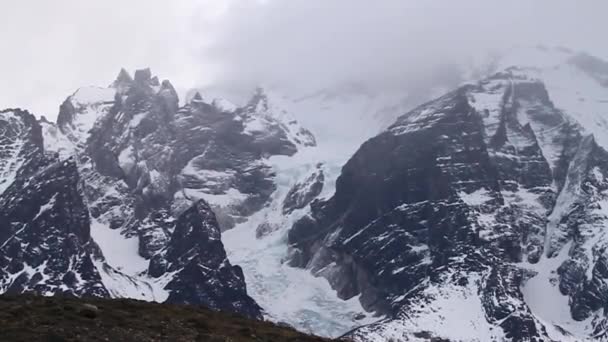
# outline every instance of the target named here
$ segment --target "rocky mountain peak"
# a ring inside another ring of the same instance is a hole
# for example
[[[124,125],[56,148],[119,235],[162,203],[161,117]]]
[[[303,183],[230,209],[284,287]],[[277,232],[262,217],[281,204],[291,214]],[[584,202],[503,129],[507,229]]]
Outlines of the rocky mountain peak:
[[[42,115],[41,115],[39,119],[39,122],[49,124],[53,123],[47,119],[46,116]]]
[[[146,68],[142,69],[139,69],[135,71],[134,78],[135,83],[139,84],[140,85],[148,85],[148,84],[152,85],[153,81],[152,80],[152,74],[150,68]],[[156,79],[156,84],[158,81],[158,79]]]
[[[134,81],[133,79],[126,69],[122,68],[121,68],[115,80],[110,86],[113,88],[117,89],[119,93],[123,93],[130,88]]]
[[[0,114],[0,128],[6,116],[7,124],[0,154],[0,172],[3,176],[0,201],[2,222],[16,223],[4,229],[10,250],[0,250],[0,255],[27,266],[3,268],[0,274],[0,289],[41,290],[46,294],[56,293],[62,279],[70,284],[66,289],[77,295],[112,296],[205,305],[211,308],[231,311],[261,319],[261,309],[247,293],[241,268],[230,265],[220,238],[220,223],[241,220],[263,207],[273,190],[272,171],[261,159],[266,147],[244,134],[242,122],[233,111],[227,115],[213,105],[179,107],[177,93],[169,81],[158,82],[149,69],[136,70],[133,80],[124,69],[110,88],[84,87],[71,94],[62,104],[56,125],[36,120],[31,114],[12,111]],[[35,239],[53,241],[61,237],[49,263],[60,264],[48,279],[50,267],[44,264],[48,253]],[[31,256],[24,260],[14,257],[22,240],[32,246]],[[79,229],[77,239],[65,237],[58,227]],[[64,260],[78,260],[71,270]],[[268,139],[269,143],[281,146],[284,141]],[[43,143],[54,155],[43,153]],[[40,178],[27,180],[31,174],[39,174]],[[35,250],[43,250],[45,256],[35,255]],[[47,214],[55,219],[41,221]],[[35,193],[34,188],[44,191],[44,195]],[[223,218],[219,221],[211,207]],[[17,222],[27,226],[22,231]],[[6,188],[9,195],[1,197]]]
[[[451,340],[467,340],[470,335],[486,340],[530,341],[535,340],[583,340],[603,336],[607,318],[599,308],[608,294],[602,284],[606,277],[604,252],[608,243],[601,232],[608,217],[603,209],[607,153],[605,118],[593,113],[605,113],[608,108],[601,99],[608,95],[599,75],[574,63],[570,51],[540,49],[505,59],[507,68],[481,80],[456,89],[403,115],[384,132],[365,142],[343,167],[332,199],[312,202],[311,213],[295,223],[288,236],[292,248],[291,264],[310,269],[313,274],[324,276],[343,298],[359,297],[366,308],[387,314],[387,319],[351,332],[356,341],[404,339],[414,336]],[[464,306],[468,307],[451,318],[463,329],[452,329],[444,313]],[[594,70],[602,70],[601,64],[591,63]]]
[[[41,126],[33,115],[27,111],[19,109],[8,109],[0,111],[0,146],[0,195],[5,191],[20,177],[31,174],[35,165],[33,161],[42,155],[44,147],[43,143]]]
[[[199,91],[196,91],[194,95],[192,97],[190,101],[193,102],[204,102],[203,98]]]
[[[177,93],[171,82],[167,80],[163,80],[157,93],[162,97],[164,101],[164,105],[166,106],[166,111],[173,114],[177,112],[179,108],[179,98]]]
[[[288,150],[278,153],[291,155],[297,151],[298,147],[315,146],[317,142],[311,132],[301,126],[295,118],[289,112],[284,104],[285,98],[280,95],[260,87],[256,88],[252,97],[244,107],[238,109],[237,114],[242,118],[245,133],[250,135],[260,141],[264,141],[270,137],[274,140],[280,139],[293,146]]]
[[[150,85],[154,87],[156,87],[160,86],[160,82],[157,76],[153,76],[150,80]]]

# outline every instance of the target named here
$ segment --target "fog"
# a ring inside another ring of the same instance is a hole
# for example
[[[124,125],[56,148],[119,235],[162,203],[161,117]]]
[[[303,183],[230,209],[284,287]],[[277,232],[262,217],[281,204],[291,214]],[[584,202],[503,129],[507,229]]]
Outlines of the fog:
[[[109,85],[122,66],[130,70],[149,66],[161,79],[170,79],[183,95],[190,88],[197,87],[236,98],[258,84],[268,85],[294,93],[303,93],[348,82],[359,82],[379,91],[387,88],[398,89],[406,84],[420,82],[455,65],[464,65],[493,51],[516,45],[557,45],[583,51],[608,59],[608,45],[603,37],[608,30],[607,1],[527,0],[498,1],[486,0],[396,0],[374,1],[352,0],[193,0],[171,1],[118,0],[94,1],[60,0],[50,1],[22,0],[18,2],[4,0],[0,17],[0,39],[2,46],[0,69],[1,85],[0,108],[21,107],[54,119],[61,101],[81,85]]]

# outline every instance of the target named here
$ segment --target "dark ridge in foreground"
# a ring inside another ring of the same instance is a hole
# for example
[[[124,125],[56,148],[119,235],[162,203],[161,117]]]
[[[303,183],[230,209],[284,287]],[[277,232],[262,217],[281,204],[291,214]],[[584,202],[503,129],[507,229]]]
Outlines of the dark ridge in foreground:
[[[53,297],[44,297],[32,295],[1,295],[0,300],[0,340],[8,342],[19,341],[35,342],[108,341],[148,342],[163,341],[179,342],[194,341],[229,341],[233,342],[248,341],[266,341],[270,342],[293,341],[315,341],[322,342],[331,340],[300,333],[288,327],[283,327],[272,323],[248,319],[238,315],[212,311],[204,308],[192,306],[151,303],[127,299],[104,299],[92,298],[80,299],[57,296]]]

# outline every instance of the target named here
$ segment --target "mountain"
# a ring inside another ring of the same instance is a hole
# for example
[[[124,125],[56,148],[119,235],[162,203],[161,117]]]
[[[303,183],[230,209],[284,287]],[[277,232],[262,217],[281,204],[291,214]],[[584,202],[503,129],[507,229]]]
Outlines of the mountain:
[[[62,160],[45,156],[40,126],[32,114],[21,110],[5,110],[0,113],[0,126],[3,132],[2,161],[3,188],[0,194],[0,268],[0,288],[2,292],[15,293],[34,291],[45,294],[69,292],[78,295],[108,296],[107,291],[93,265],[92,254],[97,250],[91,239],[88,212],[79,188],[80,181],[76,165],[72,159]]]
[[[81,87],[64,101],[55,124],[19,109],[0,111],[0,293],[58,294],[119,298],[196,305],[291,325],[299,330],[332,337],[343,335],[356,341],[607,341],[608,269],[605,234],[608,155],[608,62],[564,49],[515,49],[496,58],[479,61],[452,74],[389,93],[354,84],[291,98],[260,87],[241,106],[193,92],[182,105],[172,84],[154,77],[149,69],[137,70],[133,77],[123,69],[109,87]],[[428,100],[441,89],[454,89],[413,109],[414,103]]]
[[[608,296],[606,265],[606,182],[608,151],[605,115],[608,111],[607,63],[593,57],[564,50],[538,48],[500,63],[517,63],[478,82],[467,84],[400,117],[385,131],[364,143],[343,167],[332,198],[312,202],[312,211],[297,221],[289,232],[290,264],[326,278],[343,299],[359,297],[364,308],[387,316],[378,322],[353,330],[348,335],[358,341],[417,340],[482,341],[555,341],[608,340],[607,321],[604,311]]]
[[[165,218],[166,225],[175,233],[159,251],[148,268],[146,259],[137,254],[137,245],[121,236],[120,227],[113,230],[100,224],[87,195],[87,182],[80,177],[90,171],[78,163],[79,154],[62,160],[57,153],[45,153],[41,127],[32,114],[19,110],[9,110],[0,113],[1,123],[11,143],[3,145],[3,174],[12,181],[0,195],[1,267],[0,289],[5,293],[35,292],[47,295],[60,294],[102,297],[126,297],[180,303],[202,304],[211,308],[235,312],[254,318],[261,318],[261,309],[246,293],[242,271],[228,262],[219,237],[219,226],[209,206],[201,200],[172,220]],[[221,286],[222,291],[203,287],[209,281]],[[120,250],[124,247],[132,247],[130,251]]]
[[[274,107],[288,113],[314,134],[317,145],[299,149],[293,156],[271,156],[267,161],[274,171],[276,188],[266,206],[232,229],[223,232],[223,238],[230,260],[243,268],[249,292],[264,309],[270,320],[285,322],[301,330],[324,336],[337,337],[361,325],[371,323],[379,319],[373,312],[366,312],[356,296],[344,301],[322,277],[317,277],[303,269],[291,267],[288,262],[290,246],[288,240],[289,231],[295,222],[310,211],[310,203],[316,199],[327,199],[334,194],[336,180],[343,165],[362,142],[386,128],[402,113],[413,107],[422,99],[428,99],[441,88],[449,88],[458,83],[459,77],[437,77],[397,90],[376,89],[367,85],[351,83],[303,94],[291,94],[275,88],[266,92]]]
[[[275,112],[262,89],[258,89],[244,108],[231,108],[221,101],[206,103],[199,94],[181,108],[175,90],[169,81],[160,82],[148,69],[137,70],[133,78],[124,69],[108,88],[92,87],[80,88],[61,105],[56,125],[22,110],[7,110],[0,113],[2,132],[0,162],[3,181],[0,190],[0,221],[1,293],[16,293],[33,291],[47,295],[66,293],[79,296],[130,298],[161,302],[199,304],[214,309],[234,312],[256,319],[262,319],[262,309],[247,293],[243,271],[228,260],[220,235],[221,230],[228,229],[263,207],[275,189],[274,174],[263,158],[274,155],[292,156],[299,148],[315,145],[314,137],[286,113]]]

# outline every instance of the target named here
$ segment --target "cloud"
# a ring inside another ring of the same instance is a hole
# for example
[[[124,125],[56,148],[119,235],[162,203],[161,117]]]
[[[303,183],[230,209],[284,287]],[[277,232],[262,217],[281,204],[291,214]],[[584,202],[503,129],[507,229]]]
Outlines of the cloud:
[[[253,83],[277,84],[279,87],[309,89],[346,81],[362,81],[378,87],[399,86],[406,82],[415,82],[423,79],[446,65],[466,63],[469,58],[515,44],[534,45],[541,43],[594,51],[604,49],[598,53],[608,55],[600,33],[608,31],[608,25],[602,15],[608,10],[608,3],[599,1],[579,2],[552,0],[514,0],[508,1],[474,0],[447,1],[431,0],[391,0],[379,1],[349,0],[315,1],[307,0],[271,1],[262,4],[248,1],[233,2],[214,35],[214,41],[199,51],[200,57],[211,61],[218,67],[216,84],[223,84],[227,87],[251,87]]]
[[[578,1],[556,0],[462,0],[458,1],[438,0],[184,0],[178,1],[114,0],[98,1],[56,0],[52,1],[22,0],[4,4],[0,19],[0,39],[3,48],[0,56],[0,107],[19,106],[29,108],[36,113],[54,117],[62,100],[81,85],[108,85],[121,67],[131,69],[148,66],[162,78],[168,78],[183,94],[187,88],[196,86],[240,94],[259,84],[268,84],[299,93],[343,82],[360,81],[378,89],[386,87],[399,88],[405,83],[421,82],[451,64],[459,64],[490,49],[519,44],[563,45],[608,57],[603,35],[608,29],[604,16],[608,11],[608,2],[601,0]]]

